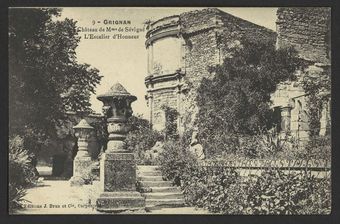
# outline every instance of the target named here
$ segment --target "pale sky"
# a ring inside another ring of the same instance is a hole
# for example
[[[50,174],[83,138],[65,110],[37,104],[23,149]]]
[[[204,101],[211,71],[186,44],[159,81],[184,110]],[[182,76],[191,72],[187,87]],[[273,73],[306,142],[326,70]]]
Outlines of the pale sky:
[[[143,114],[145,118],[148,118],[148,110],[145,99],[146,89],[144,83],[144,79],[147,74],[147,52],[145,48],[145,32],[141,32],[139,39],[131,39],[127,40],[123,39],[117,40],[110,39],[106,40],[96,40],[84,39],[84,33],[81,33],[81,40],[76,51],[79,63],[87,63],[98,69],[103,77],[101,83],[97,88],[96,95],[106,92],[116,81],[120,82],[129,92],[138,97],[137,101],[132,104],[134,114]],[[163,8],[100,8],[70,7],[68,8],[63,8],[61,20],[66,17],[78,21],[76,26],[83,27],[94,27],[98,28],[105,25],[99,24],[92,25],[92,21],[115,20],[131,20],[131,27],[143,28],[143,22],[150,18],[153,21],[171,15],[177,15],[184,12],[203,8]],[[270,29],[275,30],[276,12],[277,8],[228,8],[218,7],[222,10],[233,15]],[[92,108],[97,112],[101,112],[102,103],[96,99],[95,94],[91,98]]]

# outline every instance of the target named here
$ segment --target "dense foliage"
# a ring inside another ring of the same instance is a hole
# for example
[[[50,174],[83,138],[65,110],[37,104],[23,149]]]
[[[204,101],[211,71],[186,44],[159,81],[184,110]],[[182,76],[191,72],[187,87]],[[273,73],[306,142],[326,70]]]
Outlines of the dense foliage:
[[[166,149],[162,154],[161,159],[161,169],[164,177],[171,181],[182,188],[187,204],[198,207],[204,208],[213,213],[230,214],[329,214],[331,206],[331,184],[329,175],[321,178],[317,178],[309,171],[297,172],[268,167],[260,173],[253,175],[244,176],[240,175],[240,171],[235,168],[229,168],[222,165],[208,166],[204,166],[185,150],[177,142],[167,142],[165,145]]]
[[[140,114],[136,116],[131,116],[128,121],[128,125],[129,125],[131,129],[127,136],[126,140],[125,141],[127,145],[128,150],[135,153],[137,162],[139,164],[145,164],[148,162],[146,157],[145,159],[145,151],[151,149],[155,144],[158,140],[163,140],[163,139],[162,135],[158,132],[154,130],[152,130],[150,124],[148,120],[142,118]]]
[[[178,141],[170,140],[164,143],[164,151],[160,154],[158,163],[161,164],[161,170],[164,177],[168,179],[173,181],[174,184],[179,186],[181,183],[181,178],[183,173],[190,173],[184,171],[189,168],[196,163],[194,156],[187,150],[183,146],[182,142]]]
[[[29,153],[24,147],[24,143],[22,138],[18,136],[9,139],[9,200],[9,209],[11,213],[17,209],[22,207],[22,204],[26,201],[22,198],[27,194],[25,188],[33,184],[37,181],[37,176],[34,169],[32,161],[33,157],[32,153]]]
[[[77,35],[76,22],[67,18],[63,20],[56,20],[60,16],[61,10],[57,9],[41,9],[37,8],[23,9],[9,9],[9,95],[10,99],[9,110],[10,135],[21,135],[24,139],[25,148],[33,152],[38,151],[41,147],[51,136],[55,136],[56,131],[56,127],[61,125],[65,119],[65,112],[69,110],[79,112],[91,112],[89,100],[91,93],[95,93],[95,87],[100,82],[101,78],[97,69],[91,67],[87,64],[82,64],[78,63],[75,50],[80,40]]]
[[[310,131],[309,135],[312,137],[319,135],[320,129],[320,121],[324,107],[327,107],[327,104],[330,100],[331,94],[331,72],[330,67],[326,67],[319,71],[309,71],[304,75],[302,83],[303,88],[307,96],[307,111],[309,123]],[[331,124],[327,124],[329,129]]]
[[[165,118],[165,124],[164,133],[165,139],[177,139],[178,137],[178,129],[177,124],[178,114],[177,110],[168,106],[164,105],[162,107],[163,112],[164,110]]]
[[[258,134],[260,131],[272,128],[277,122],[275,118],[274,112],[270,107],[271,94],[276,90],[277,85],[284,80],[295,80],[295,71],[303,65],[295,50],[291,48],[276,50],[273,45],[257,42],[258,43],[243,42],[241,48],[235,48],[232,57],[226,59],[222,65],[210,69],[216,75],[211,79],[203,79],[201,85],[198,90],[197,100],[199,111],[196,123],[198,127],[200,137],[207,151],[212,154],[221,149],[227,150],[235,150],[235,145],[239,135],[251,135]]]
[[[9,13],[9,119],[9,133],[10,137],[9,158],[9,191],[10,209],[20,208],[25,192],[25,188],[34,182],[37,172],[35,168],[36,162],[35,156],[43,146],[47,144],[58,135],[64,135],[63,129],[73,123],[66,117],[66,111],[74,111],[84,115],[91,112],[89,100],[90,94],[95,93],[95,87],[102,80],[98,70],[87,64],[78,63],[75,50],[81,38],[77,35],[76,22],[67,18],[63,20],[59,19],[61,9],[19,8],[10,8]]]

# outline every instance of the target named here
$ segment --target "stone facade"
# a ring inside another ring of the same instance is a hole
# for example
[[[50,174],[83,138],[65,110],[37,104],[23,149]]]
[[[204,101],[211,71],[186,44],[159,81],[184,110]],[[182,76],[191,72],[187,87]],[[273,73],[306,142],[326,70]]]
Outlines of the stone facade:
[[[330,62],[330,45],[331,31],[330,27],[331,17],[330,8],[322,7],[315,8],[311,7],[307,8],[303,7],[295,8],[283,8],[285,7],[277,9],[277,31],[278,35],[277,42],[278,47],[294,46],[299,52],[300,56],[307,60],[318,63],[329,64]]]
[[[146,35],[146,48],[148,52],[148,72],[145,82],[147,89],[147,93],[146,97],[150,111],[149,117],[154,129],[161,130],[165,128],[165,116],[162,106],[165,105],[176,109],[179,114],[177,125],[180,133],[185,129],[184,125],[192,123],[197,112],[197,107],[195,101],[197,89],[203,77],[209,78],[213,77],[208,68],[222,63],[225,57],[229,56],[231,48],[236,47],[241,43],[243,38],[251,38],[264,40],[275,43],[276,35],[273,31],[236,17],[214,8],[192,11],[173,16],[163,18],[150,24],[149,30]]]
[[[165,127],[165,115],[162,106],[166,105],[177,110],[179,116],[177,125],[181,134],[185,128],[185,124],[191,125],[198,110],[195,100],[202,78],[211,78],[214,74],[208,72],[208,67],[221,64],[225,58],[230,56],[231,49],[240,45],[243,39],[249,39],[265,41],[275,44],[279,48],[293,46],[298,52],[300,57],[309,62],[310,66],[303,72],[297,71],[298,80],[294,82],[287,81],[279,85],[276,92],[272,96],[273,106],[281,116],[281,124],[279,128],[281,132],[291,132],[300,138],[307,138],[309,129],[307,112],[306,97],[301,85],[302,80],[305,73],[313,73],[319,76],[323,70],[330,66],[330,8],[278,8],[277,13],[277,33],[214,8],[192,11],[173,16],[163,18],[150,24],[146,37],[146,48],[148,52],[148,72],[145,82],[147,89],[146,97],[150,111],[149,117],[154,129],[161,130]],[[330,127],[330,101],[324,103],[322,115],[320,134],[326,134]]]
[[[272,95],[273,105],[281,111],[281,132],[289,131],[300,139],[307,139],[309,130],[307,107],[306,103],[307,97],[301,85],[304,75],[308,73],[320,76],[323,70],[330,66],[330,15],[330,8],[279,8],[277,11],[277,33],[278,35],[276,44],[277,48],[293,47],[297,50],[300,57],[309,62],[310,66],[304,71],[297,71],[298,80],[294,82],[286,82],[279,85],[276,92]],[[321,127],[320,134],[324,135],[330,130],[330,100],[324,103],[321,121]],[[331,94],[326,92],[322,94]]]

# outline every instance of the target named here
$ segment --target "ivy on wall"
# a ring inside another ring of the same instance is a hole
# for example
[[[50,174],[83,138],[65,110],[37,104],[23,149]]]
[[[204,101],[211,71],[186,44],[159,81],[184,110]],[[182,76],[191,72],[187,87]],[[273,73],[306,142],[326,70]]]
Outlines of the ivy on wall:
[[[307,101],[307,112],[309,119],[309,124],[310,132],[309,134],[311,137],[319,135],[321,122],[320,121],[322,114],[322,110],[324,109],[325,103],[329,102],[330,98],[331,84],[331,72],[330,67],[324,67],[323,69],[313,70],[308,71],[303,78],[302,86],[307,96],[308,96]]]

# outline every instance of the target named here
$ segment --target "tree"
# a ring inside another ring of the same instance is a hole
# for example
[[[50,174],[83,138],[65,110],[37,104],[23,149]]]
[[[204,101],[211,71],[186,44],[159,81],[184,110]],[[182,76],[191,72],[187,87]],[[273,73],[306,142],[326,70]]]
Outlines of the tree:
[[[18,135],[24,137],[25,148],[31,151],[36,152],[44,142],[52,136],[56,136],[56,127],[62,124],[66,120],[65,111],[71,111],[87,113],[91,112],[89,100],[91,93],[95,93],[95,87],[100,82],[101,78],[97,69],[91,67],[87,64],[81,64],[77,62],[76,54],[75,50],[80,40],[77,35],[76,22],[70,19],[59,20],[55,19],[60,16],[61,9],[40,9],[36,8],[24,9],[9,9],[9,99],[10,97],[9,110],[10,114],[9,121],[10,126],[9,131],[11,136]]]
[[[243,135],[253,135],[258,133],[263,129],[270,129],[275,122],[274,112],[270,107],[271,99],[271,95],[276,89],[277,84],[289,79],[294,81],[297,68],[303,67],[303,63],[297,56],[297,52],[291,48],[276,50],[272,44],[267,43],[243,41],[240,47],[234,49],[233,56],[225,59],[223,64],[210,69],[210,72],[215,72],[214,78],[210,79],[203,79],[198,91],[197,101],[199,109],[197,121],[196,121],[201,139],[208,151],[213,151],[218,148],[222,149],[230,147],[231,150],[235,150],[238,143],[238,136]]]

